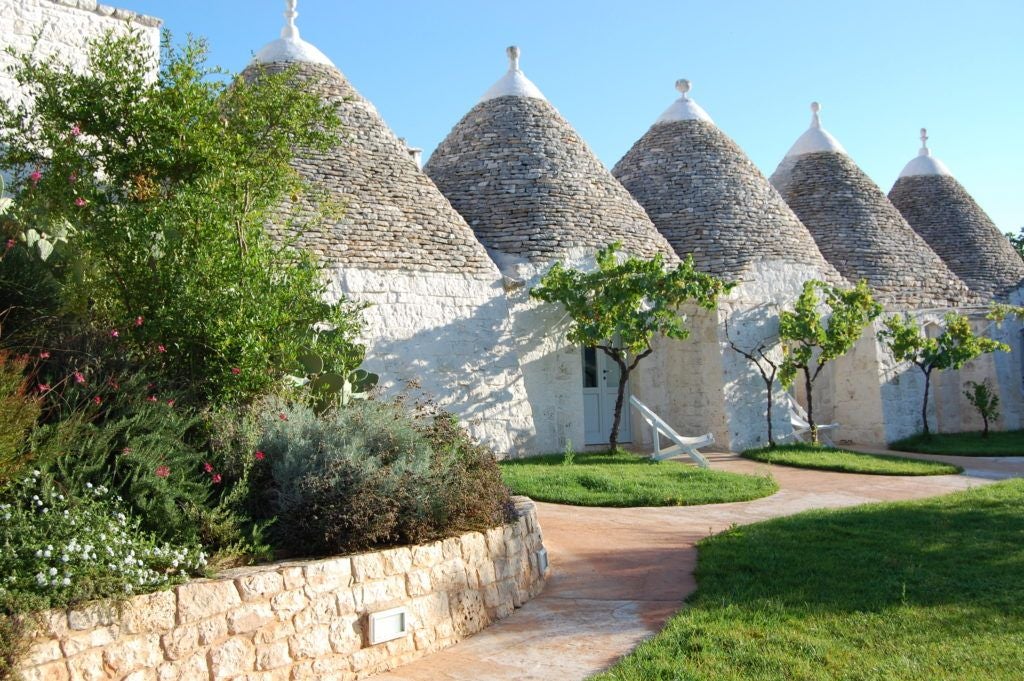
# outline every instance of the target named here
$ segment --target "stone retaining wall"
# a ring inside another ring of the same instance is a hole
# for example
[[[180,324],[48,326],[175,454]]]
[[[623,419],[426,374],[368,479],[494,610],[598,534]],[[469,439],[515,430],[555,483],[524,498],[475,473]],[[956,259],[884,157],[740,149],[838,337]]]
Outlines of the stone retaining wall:
[[[543,540],[532,501],[516,496],[516,522],[484,532],[474,532],[428,544],[302,563],[288,562],[230,571],[215,579],[197,580],[169,590],[132,598],[123,607],[95,606],[82,610],[51,613],[32,644],[21,671],[25,681],[101,680],[152,681],[240,679],[267,681],[309,679],[356,679],[390,669],[451,645],[507,616],[542,590],[547,573],[546,559],[538,563]],[[407,635],[372,647],[368,642],[368,614],[401,606],[407,608]]]

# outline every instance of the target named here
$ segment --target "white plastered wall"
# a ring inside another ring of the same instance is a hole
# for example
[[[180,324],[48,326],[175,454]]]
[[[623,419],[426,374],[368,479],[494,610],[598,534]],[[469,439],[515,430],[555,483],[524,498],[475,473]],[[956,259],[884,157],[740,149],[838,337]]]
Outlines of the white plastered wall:
[[[403,392],[414,398],[428,398],[458,416],[474,437],[491,448],[501,459],[537,453],[536,430],[511,331],[508,304],[500,278],[448,273],[407,273],[338,268],[333,270],[332,295],[344,294],[351,299],[372,304],[363,313],[365,327],[363,341],[368,347],[364,367],[380,375],[382,392],[391,395]]]
[[[40,59],[53,57],[76,68],[86,67],[85,50],[88,41],[100,37],[110,30],[125,30],[129,25],[141,31],[145,42],[152,50],[154,70],[157,64],[160,42],[160,23],[157,19],[99,4],[90,0],[0,0],[0,44],[5,48],[12,48],[19,53],[30,53]],[[0,97],[9,100],[19,97],[17,84],[6,70],[15,62],[15,58],[0,50]]]

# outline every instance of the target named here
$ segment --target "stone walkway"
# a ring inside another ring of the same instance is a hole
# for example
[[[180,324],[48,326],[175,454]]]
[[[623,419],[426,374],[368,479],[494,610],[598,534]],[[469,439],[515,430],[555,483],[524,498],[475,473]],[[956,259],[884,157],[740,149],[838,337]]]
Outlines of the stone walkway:
[[[394,671],[373,677],[379,681],[516,680],[583,679],[606,668],[642,641],[657,632],[696,587],[693,572],[697,558],[696,541],[735,524],[745,524],[815,508],[836,508],[869,502],[923,498],[965,489],[1007,477],[1024,477],[1024,458],[920,457],[952,462],[965,468],[964,476],[895,477],[832,473],[765,465],[722,453],[709,456],[715,469],[757,474],[772,473],[782,489],[773,496],[749,502],[689,507],[615,509],[575,507],[538,503],[538,512],[553,571],[545,591],[512,615],[466,641]]]

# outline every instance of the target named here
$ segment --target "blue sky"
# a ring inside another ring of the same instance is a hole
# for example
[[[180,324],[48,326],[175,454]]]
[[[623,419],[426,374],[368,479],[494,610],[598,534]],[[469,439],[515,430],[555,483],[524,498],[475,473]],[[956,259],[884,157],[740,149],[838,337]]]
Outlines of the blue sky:
[[[1024,227],[1024,39],[1024,3],[1019,0],[863,0],[775,1],[545,0],[377,0],[373,2],[299,0],[301,35],[326,53],[399,134],[429,153],[507,67],[504,48],[511,43],[522,47],[522,68],[610,168],[675,98],[674,81],[682,76],[693,81],[692,96],[768,175],[810,121],[809,102],[820,100],[824,125],[886,193],[905,163],[917,154],[919,127],[928,127],[932,149],[1005,232]],[[118,6],[160,17],[177,38],[189,33],[209,39],[212,62],[236,71],[244,67],[253,52],[280,33],[283,0],[106,0]]]

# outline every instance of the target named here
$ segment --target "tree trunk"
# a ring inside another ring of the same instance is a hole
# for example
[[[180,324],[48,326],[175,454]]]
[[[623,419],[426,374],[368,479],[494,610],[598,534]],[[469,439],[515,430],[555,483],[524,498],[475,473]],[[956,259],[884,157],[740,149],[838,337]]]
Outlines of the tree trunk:
[[[819,439],[817,426],[814,420],[813,411],[813,406],[812,381],[809,368],[804,367],[805,383],[805,387],[807,399],[807,410],[808,422],[810,429],[812,444],[819,444]]]
[[[983,433],[982,438],[988,438],[989,434],[989,421],[987,415],[984,413],[982,413],[983,423]]]
[[[922,409],[923,433],[925,437],[929,437],[930,435],[928,420],[928,414],[927,412],[929,399],[930,385],[930,371],[925,371],[925,389]]]
[[[629,376],[630,371],[626,366],[624,362],[620,361],[617,357],[613,357],[616,361],[620,369],[620,373],[612,427],[609,444],[610,449],[614,452],[617,448],[618,439],[622,410],[625,399],[625,391]]]
[[[767,423],[768,441],[769,447],[774,448],[776,445],[773,436],[772,411],[773,404],[772,393],[772,386],[774,382],[774,374],[771,379],[765,377],[767,396]]]

